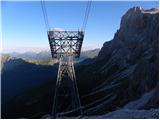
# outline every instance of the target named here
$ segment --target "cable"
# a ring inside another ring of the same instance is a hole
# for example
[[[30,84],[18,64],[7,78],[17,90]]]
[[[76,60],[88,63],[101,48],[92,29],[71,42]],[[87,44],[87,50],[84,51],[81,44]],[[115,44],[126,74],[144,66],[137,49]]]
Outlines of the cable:
[[[49,29],[49,25],[47,13],[45,5],[45,2],[42,0],[41,1],[41,5],[44,19],[45,23],[45,25],[48,32]]]
[[[49,29],[49,25],[47,13],[45,5],[45,2],[42,0],[41,3],[43,14],[45,22],[46,27],[47,31]]]
[[[88,1],[85,12],[84,20],[82,26],[82,31],[85,31],[88,19],[91,7],[91,2],[93,1],[89,0],[91,1]],[[44,19],[46,28],[47,30],[48,31],[50,27],[49,28],[49,23],[46,9],[45,2],[46,1],[41,0],[41,5]]]
[[[83,23],[82,27],[82,31],[86,31],[85,30],[87,23],[90,11],[91,6],[91,2],[93,1],[88,1],[86,9]]]

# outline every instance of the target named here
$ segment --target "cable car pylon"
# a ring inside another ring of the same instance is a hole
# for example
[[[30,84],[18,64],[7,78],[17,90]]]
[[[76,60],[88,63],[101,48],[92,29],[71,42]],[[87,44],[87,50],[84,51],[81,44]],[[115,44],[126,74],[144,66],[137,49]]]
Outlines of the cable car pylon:
[[[84,32],[80,31],[58,31],[50,30],[52,31],[48,31],[48,37],[50,45],[50,47],[52,55],[53,58],[57,58],[59,62],[59,67],[58,72],[56,85],[54,99],[52,110],[52,114],[53,118],[64,117],[69,116],[67,117],[74,116],[82,116],[82,111],[80,101],[79,94],[76,82],[76,77],[74,67],[74,57],[79,57],[80,55],[82,44],[84,36]],[[63,113],[67,112],[70,111],[70,113],[65,114]]]
[[[45,6],[42,1],[41,3],[46,27],[47,29],[48,38],[52,57],[54,59],[58,59],[59,63],[57,78],[53,103],[51,114],[53,118],[75,117],[84,115],[83,114],[78,89],[76,81],[76,76],[74,66],[74,58],[79,58],[81,51],[83,41],[84,37],[84,33],[86,26],[90,10],[91,5],[91,1],[89,2],[88,3],[86,8],[84,20],[81,31],[69,31],[61,30],[61,31],[49,29],[49,24],[47,16],[47,12],[45,8]]]

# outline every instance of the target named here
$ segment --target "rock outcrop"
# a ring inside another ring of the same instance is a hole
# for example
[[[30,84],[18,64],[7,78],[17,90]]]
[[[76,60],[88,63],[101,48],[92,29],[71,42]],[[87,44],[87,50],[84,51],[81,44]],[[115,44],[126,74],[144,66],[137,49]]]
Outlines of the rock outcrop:
[[[149,10],[145,10],[139,7],[133,7],[127,11],[125,15],[123,15],[120,25],[120,29],[115,33],[113,40],[105,42],[96,60],[92,64],[84,66],[83,68],[79,68],[80,75],[78,80],[82,80],[82,75],[83,77],[84,86],[88,84],[88,93],[83,94],[87,94],[81,99],[87,101],[83,104],[90,104],[91,109],[86,109],[86,114],[90,115],[101,114],[105,112],[115,110],[120,107],[133,100],[139,99],[143,94],[150,91],[155,88],[158,84],[158,80],[159,80],[158,76],[159,72],[158,73],[159,57],[158,49],[159,37],[159,10],[154,8]],[[158,108],[158,102],[150,102],[150,106],[155,107],[153,108]],[[158,91],[152,96],[158,101]],[[148,108],[144,106],[140,109],[145,109]]]
[[[155,9],[145,10],[139,7],[136,7],[132,8],[123,16],[121,21],[120,28],[115,35],[113,40],[110,41],[105,43],[104,44],[99,54],[99,58],[103,58],[107,57],[109,58],[109,62],[106,69],[110,69],[108,67],[115,65],[118,65],[120,69],[125,69],[126,67],[129,71],[132,66],[135,66],[135,69],[130,77],[129,77],[131,81],[129,82],[134,82],[137,86],[137,92],[142,93],[151,89],[157,84],[158,80],[158,52],[159,30],[159,25],[158,21],[159,13],[157,9]]]

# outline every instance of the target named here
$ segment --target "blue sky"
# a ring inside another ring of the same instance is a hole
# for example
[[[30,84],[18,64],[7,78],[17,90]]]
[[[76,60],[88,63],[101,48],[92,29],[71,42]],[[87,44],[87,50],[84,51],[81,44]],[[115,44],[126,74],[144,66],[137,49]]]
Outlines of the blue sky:
[[[49,45],[48,40],[41,6],[40,1],[16,2],[17,1],[11,2],[3,1],[1,5],[2,11],[2,40],[3,46],[2,46],[4,50],[11,49],[30,47],[31,48],[45,48],[49,49]],[[100,2],[96,1],[92,1],[92,4],[85,35],[83,46],[83,50],[90,49],[98,48],[102,47],[103,43],[110,40],[114,37],[115,32],[119,29],[120,21],[123,14],[130,8],[134,6],[140,6],[145,9],[154,7],[158,8],[158,1],[137,1],[133,2],[129,1],[102,1]],[[69,1],[71,2],[63,1],[55,2],[57,1],[46,1],[45,3],[46,5],[50,28],[62,28],[66,30],[74,30],[81,29],[84,17],[84,14],[87,2],[85,1]]]

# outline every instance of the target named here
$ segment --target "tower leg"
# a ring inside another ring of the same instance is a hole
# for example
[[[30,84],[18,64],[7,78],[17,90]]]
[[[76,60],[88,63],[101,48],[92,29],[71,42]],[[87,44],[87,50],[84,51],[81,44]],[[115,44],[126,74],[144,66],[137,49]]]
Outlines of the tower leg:
[[[52,110],[52,114],[53,118],[61,117],[72,116],[80,116],[82,115],[82,111],[80,101],[78,89],[76,81],[75,70],[74,71],[73,57],[71,56],[64,57],[64,56],[60,58],[60,60],[58,72],[56,85],[54,98]]]

